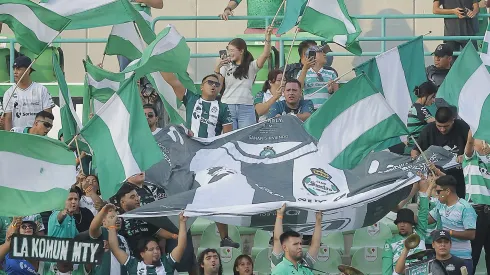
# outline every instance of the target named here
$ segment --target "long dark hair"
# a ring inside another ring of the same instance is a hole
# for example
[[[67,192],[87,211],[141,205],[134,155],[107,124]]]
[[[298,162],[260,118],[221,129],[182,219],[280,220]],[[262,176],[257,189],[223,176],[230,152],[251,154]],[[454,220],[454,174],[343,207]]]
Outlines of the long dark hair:
[[[425,97],[434,94],[436,94],[438,90],[438,87],[431,81],[427,81],[416,87],[414,89],[414,94],[419,98]]]
[[[235,38],[229,42],[229,45],[232,45],[242,52],[243,49],[243,53],[240,65],[238,66],[233,74],[234,77],[241,80],[244,78],[248,79],[248,74],[250,63],[255,60],[254,59],[251,53],[248,51],[246,42],[243,39],[239,38]]]
[[[235,261],[234,263],[233,270],[233,274],[235,275],[239,275],[239,272],[236,270],[239,264],[242,259],[247,259],[252,265],[252,271],[254,266],[252,258],[250,256],[243,254],[239,256],[238,256]]]
[[[204,262],[204,258],[206,254],[211,253],[216,253],[218,256],[220,266],[218,270],[218,275],[223,275],[223,265],[222,267],[221,257],[217,250],[212,248],[207,248],[199,254],[198,261],[199,274],[202,275],[204,275],[204,269],[202,266]]]
[[[265,81],[263,87],[262,86],[262,91],[265,92],[270,89],[271,89],[271,87],[270,83],[276,81],[277,76],[284,73],[282,72],[284,71],[276,69],[276,70],[269,71],[267,81]]]

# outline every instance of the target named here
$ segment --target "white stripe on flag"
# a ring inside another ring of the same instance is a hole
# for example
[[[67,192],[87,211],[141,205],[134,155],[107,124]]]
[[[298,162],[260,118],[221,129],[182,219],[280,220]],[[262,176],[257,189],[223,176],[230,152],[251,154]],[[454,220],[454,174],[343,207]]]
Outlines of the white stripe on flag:
[[[131,147],[129,143],[130,139],[129,140],[130,123],[131,119],[130,114],[127,110],[125,105],[121,99],[117,94],[114,94],[97,114],[105,123],[110,132],[113,143],[124,169],[126,179],[133,175],[141,172],[137,162],[132,154]]]
[[[139,12],[145,21],[146,21],[150,24],[152,23],[153,19],[152,17],[145,12],[143,11],[139,11]]]
[[[321,13],[336,19],[344,23],[348,33],[355,33],[356,29],[350,20],[344,14],[340,8],[339,3],[338,5],[338,0],[309,0],[308,6],[317,11]]]
[[[75,170],[73,165],[62,165],[48,162],[32,158],[22,155],[4,151],[0,151],[0,167],[9,167],[9,169],[2,169],[3,173],[0,173],[0,181],[2,186],[10,188],[24,191],[41,192],[45,192],[55,188],[60,188],[67,189],[73,184],[72,181],[75,176]],[[18,181],[11,179],[17,179],[21,175],[22,180]],[[63,186],[53,185],[56,183],[63,183]],[[54,184],[53,179],[59,179]],[[15,163],[19,165],[11,165]]]
[[[87,74],[88,80],[88,85],[92,86],[97,89],[101,89],[108,88],[115,91],[118,91],[120,86],[120,83],[108,79],[104,79],[101,81],[96,81],[95,78],[94,80],[90,74]]]
[[[60,109],[66,106],[67,105],[70,110],[70,111],[74,118],[78,128],[80,129],[82,128],[82,124],[77,114],[71,101],[68,103],[66,102],[62,92],[60,88],[59,90],[59,97]],[[68,100],[71,100],[71,96],[69,92],[68,90]]]
[[[51,42],[53,38],[54,38],[58,35],[58,31],[52,29],[39,20],[36,14],[27,6],[19,4],[0,4],[0,14],[10,15],[20,22],[24,26],[32,31],[40,41],[47,43]]]
[[[376,62],[381,80],[384,96],[391,107],[400,118],[405,125],[407,125],[408,116],[407,115],[412,104],[410,94],[405,76],[405,73],[401,61],[399,52],[397,47],[396,47],[376,57]]]
[[[461,118],[469,124],[473,133],[476,132],[479,127],[480,118],[483,112],[482,108],[487,98],[490,94],[490,89],[481,89],[481,83],[490,83],[490,77],[489,73],[484,64],[481,64],[477,69],[468,79],[464,85],[460,93],[458,101],[459,111]]]
[[[385,101],[382,95],[377,93],[359,101],[351,106],[338,116],[324,129],[318,144],[334,144],[337,146],[321,146],[318,150],[322,153],[324,153],[326,162],[331,162],[353,142],[366,132],[377,125],[381,122],[389,117],[393,114],[389,107],[385,105]],[[363,121],[363,123],[355,125],[347,135],[345,132],[345,125],[353,124],[351,123],[355,121]],[[366,110],[369,110],[370,115],[366,117]]]
[[[120,0],[80,0],[74,1],[70,0],[68,5],[67,0],[50,0],[46,3],[41,3],[40,5],[61,15],[65,16],[69,16],[75,14],[84,12],[89,10],[98,8],[105,5],[115,2]]]
[[[128,41],[141,52],[143,52],[144,48],[141,38],[139,37],[134,24],[133,22],[127,22],[127,23],[115,25],[112,30],[111,35],[118,36]]]
[[[169,25],[170,29],[167,35],[157,43],[154,47],[151,55],[153,56],[162,54],[163,53],[173,49],[179,44],[183,37],[179,34],[175,27]]]

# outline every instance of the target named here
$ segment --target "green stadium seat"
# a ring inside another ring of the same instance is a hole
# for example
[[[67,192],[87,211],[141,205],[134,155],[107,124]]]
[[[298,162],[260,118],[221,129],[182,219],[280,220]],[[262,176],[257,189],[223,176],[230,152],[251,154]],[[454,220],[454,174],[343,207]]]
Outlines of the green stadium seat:
[[[272,248],[265,248],[258,252],[257,255],[254,261],[254,273],[258,274],[259,275],[266,275],[271,273],[271,266],[272,268],[271,262],[271,258]]]
[[[7,60],[9,57],[10,53],[10,49],[6,48],[0,48],[0,83],[3,83],[11,81],[10,80],[9,75],[10,77],[10,71],[8,66],[7,65]]]
[[[238,229],[240,233],[240,235],[250,235],[255,234],[255,233],[258,229],[256,228],[240,226],[238,226]]]
[[[382,257],[383,249],[378,247],[366,247],[359,250],[353,255],[352,260],[351,266],[352,266],[367,275],[382,275]]]
[[[475,271],[475,275],[488,275],[487,272],[487,270],[485,258],[485,250],[483,249],[479,259],[478,264]]]
[[[202,235],[205,229],[212,223],[214,223],[215,222],[199,217],[194,221],[194,222],[191,227],[191,234],[194,236],[198,235]]]
[[[396,225],[395,223],[394,225],[394,221],[396,218],[396,214],[394,215],[389,214],[383,218],[378,222],[386,224],[391,230],[393,234],[398,234],[398,229]]]
[[[220,244],[221,238],[220,238],[215,222],[209,224],[202,234],[201,239],[200,245],[198,249],[198,254],[207,248],[211,248],[220,249]],[[242,248],[242,243],[239,232],[237,227],[229,224],[228,229],[228,236],[234,241],[239,243]]]
[[[326,236],[322,236],[321,242],[322,246],[326,246],[332,249],[334,249],[338,251],[342,256],[345,252],[344,237],[342,232],[329,232]]]
[[[315,275],[332,274],[339,274],[338,267],[341,263],[342,265],[342,261],[340,252],[333,248],[326,246],[321,246],[319,252],[317,261],[312,268],[319,270],[312,270]]]
[[[378,247],[383,248],[386,240],[392,237],[392,233],[390,228],[386,224],[378,222],[371,226],[363,228],[356,230],[354,234],[352,246],[350,251],[350,255],[354,255],[359,249],[366,247]]]
[[[269,247],[269,242],[272,235],[271,232],[266,231],[262,230],[257,230],[255,233],[254,237],[253,246],[251,252],[251,254],[252,258],[256,258],[257,254],[261,251]]]
[[[224,247],[217,249],[221,257],[221,262],[223,269],[223,274],[227,275],[229,274],[233,274],[233,266],[236,259],[236,258],[242,254],[240,249],[233,248],[229,247]]]
[[[33,65],[33,67],[35,70],[31,75],[31,79],[36,82],[43,83],[49,83],[57,81],[54,74],[53,63],[53,53],[55,53],[59,60],[60,56],[57,48],[53,47],[49,47],[39,56],[37,60]],[[23,55],[27,56],[33,60],[35,59],[37,55],[31,52],[27,49],[25,47],[21,47],[19,52]]]

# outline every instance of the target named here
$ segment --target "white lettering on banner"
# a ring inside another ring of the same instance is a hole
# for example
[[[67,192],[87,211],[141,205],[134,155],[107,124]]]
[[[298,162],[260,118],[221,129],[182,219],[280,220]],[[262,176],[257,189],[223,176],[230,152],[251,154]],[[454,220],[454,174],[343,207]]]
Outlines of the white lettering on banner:
[[[89,252],[90,244],[88,243],[82,243],[82,247],[84,248],[82,253],[83,257],[82,256],[83,261],[87,261],[87,257]]]
[[[52,258],[53,252],[53,246],[55,242],[56,244],[56,241],[52,240],[47,240],[46,244],[46,248],[45,257],[48,258]]]
[[[39,257],[38,248],[39,239],[33,239],[32,242],[32,257]]]
[[[61,245],[61,247],[60,260],[65,261],[68,259],[69,242],[70,241],[63,241]]]
[[[39,249],[39,257],[44,258],[45,256],[45,250],[46,240],[44,239],[40,239],[37,247],[35,248],[38,249]]]
[[[82,250],[81,243],[75,242],[74,245],[73,253],[72,257],[72,261],[75,262],[76,262],[80,261],[81,255]]]
[[[99,244],[95,243],[90,243],[90,250],[91,254],[90,258],[90,262],[94,262],[95,260],[96,251],[98,250],[99,246]]]

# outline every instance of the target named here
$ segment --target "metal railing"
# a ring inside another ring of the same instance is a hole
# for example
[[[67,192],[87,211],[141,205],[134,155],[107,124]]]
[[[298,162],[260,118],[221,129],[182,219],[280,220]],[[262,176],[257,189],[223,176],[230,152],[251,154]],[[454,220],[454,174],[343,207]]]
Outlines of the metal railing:
[[[408,41],[413,39],[418,36],[386,36],[386,20],[393,19],[423,19],[446,18],[458,18],[454,15],[417,14],[397,15],[392,15],[387,14],[383,15],[358,15],[352,17],[362,20],[370,19],[381,20],[381,37],[359,37],[359,41],[377,41],[382,42],[380,52],[363,52],[360,56],[375,56],[380,54],[386,50],[386,41]],[[157,22],[162,21],[183,21],[196,20],[201,21],[222,20],[216,16],[161,16],[154,19],[151,26],[154,30]],[[443,40],[447,41],[462,40],[482,40],[484,36],[426,36],[422,37],[426,41]],[[108,39],[94,38],[58,38],[53,43],[106,43]],[[264,20],[264,26],[268,26],[274,16],[231,16],[228,20]],[[207,38],[186,38],[186,42],[228,42],[236,37],[209,37]],[[14,63],[14,52],[17,41],[15,38],[0,38],[0,43],[9,43],[10,49],[10,64]],[[293,38],[288,36],[283,36],[279,37],[272,37],[271,40],[279,42],[280,52],[284,53],[284,43],[293,41]],[[201,58],[218,57],[218,53],[193,53],[190,58]],[[300,41],[308,39],[313,39],[319,41],[325,40],[323,38],[314,36],[301,37],[299,34],[295,41]],[[349,52],[332,52],[327,55],[338,56],[354,56]],[[243,38],[247,42],[261,42],[264,38],[254,38]],[[280,54],[280,66],[282,67],[285,62],[283,54]],[[14,83],[13,70],[11,66],[10,71],[10,81]],[[490,17],[490,14],[478,14],[478,17],[485,18]],[[430,55],[432,52],[425,52],[424,55]],[[283,18],[281,15],[277,18]]]

